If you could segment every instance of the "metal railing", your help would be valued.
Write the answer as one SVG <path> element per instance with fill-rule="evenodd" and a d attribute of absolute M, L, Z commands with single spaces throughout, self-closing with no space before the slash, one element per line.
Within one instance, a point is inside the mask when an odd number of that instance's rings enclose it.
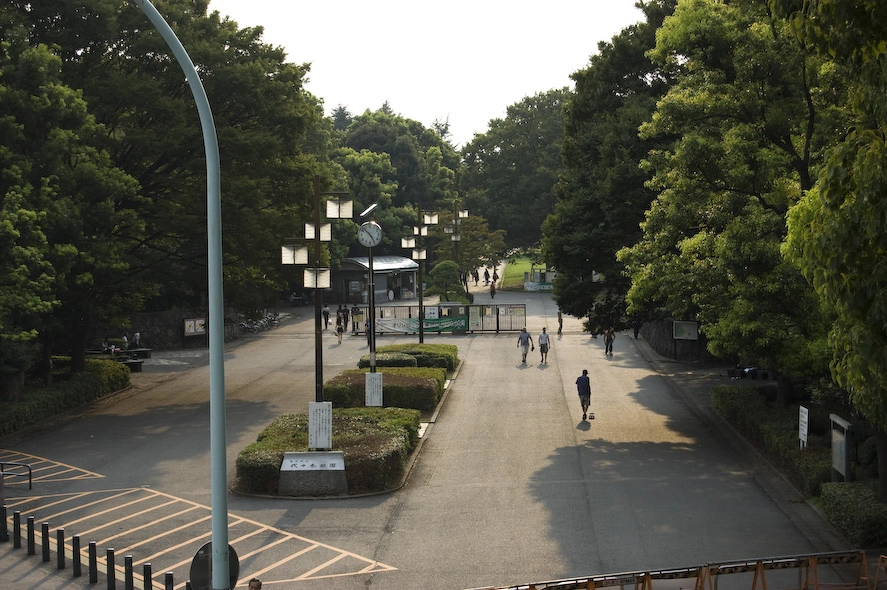
<path fill-rule="evenodd" d="M 870 580 L 865 551 L 847 551 L 710 563 L 692 567 L 650 571 L 638 571 L 509 586 L 477 588 L 473 590 L 592 590 L 598 588 L 609 588 L 625 590 L 638 590 L 675 589 L 675 580 L 689 580 L 695 590 L 718 590 L 720 582 L 732 589 L 768 590 L 768 582 L 782 590 L 876 590 Z M 879 572 L 886 559 L 882 556 L 878 566 Z M 688 588 L 687 583 L 680 583 L 679 588 Z"/>

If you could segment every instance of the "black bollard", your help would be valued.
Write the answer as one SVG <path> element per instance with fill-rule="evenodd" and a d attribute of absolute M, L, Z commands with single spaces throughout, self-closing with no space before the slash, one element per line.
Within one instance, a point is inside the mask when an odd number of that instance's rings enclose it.
<path fill-rule="evenodd" d="M 64 527 L 56 530 L 57 558 L 57 569 L 65 569 L 65 550 Z"/>
<path fill-rule="evenodd" d="M 50 562 L 50 557 L 49 522 L 43 522 L 41 526 L 41 539 L 42 561 L 45 562 Z"/>
<path fill-rule="evenodd" d="M 165 590 L 174 590 L 174 577 L 172 572 L 167 572 L 165 575 Z"/>
<path fill-rule="evenodd" d="M 106 566 L 107 590 L 116 590 L 116 570 L 114 549 L 109 547 L 106 551 Z"/>
<path fill-rule="evenodd" d="M 132 555 L 126 555 L 124 569 L 125 569 L 124 576 L 124 584 L 125 590 L 134 590 L 133 575 L 133 559 Z"/>
<path fill-rule="evenodd" d="M 27 519 L 26 529 L 27 537 L 27 552 L 28 556 L 36 554 L 35 538 L 35 517 L 30 515 Z"/>
<path fill-rule="evenodd" d="M 144 563 L 143 566 L 143 576 L 144 590 L 153 590 L 152 569 L 151 563 Z"/>
<path fill-rule="evenodd" d="M 90 584 L 95 584 L 98 582 L 97 559 L 97 549 L 95 541 L 90 541 L 88 547 L 89 581 Z"/>
<path fill-rule="evenodd" d="M 81 577 L 82 573 L 81 548 L 80 539 L 79 535 L 74 535 L 72 538 L 72 570 L 73 577 Z"/>
<path fill-rule="evenodd" d="M 0 542 L 9 542 L 9 535 L 7 517 L 7 507 L 4 503 L 0 508 L 0 521 L 3 521 L 0 524 Z"/>
<path fill-rule="evenodd" d="M 13 544 L 14 548 L 21 548 L 21 516 L 20 511 L 14 511 L 13 516 Z"/>

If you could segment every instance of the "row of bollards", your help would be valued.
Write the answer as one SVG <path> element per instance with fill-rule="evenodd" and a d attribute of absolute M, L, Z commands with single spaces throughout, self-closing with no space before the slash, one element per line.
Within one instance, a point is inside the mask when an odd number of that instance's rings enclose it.
<path fill-rule="evenodd" d="M 22 529 L 22 519 L 19 511 L 14 511 L 12 522 L 12 540 L 14 549 L 22 548 L 22 538 L 26 539 L 27 556 L 36 555 L 35 517 L 31 516 L 26 517 L 24 536 Z M 107 547 L 105 555 L 107 590 L 117 590 L 116 561 L 115 550 Z M 98 584 L 98 551 L 96 542 L 89 541 L 87 548 L 89 584 Z M 81 540 L 77 534 L 71 538 L 72 573 L 74 577 L 82 577 L 82 563 Z M 57 570 L 66 569 L 65 532 L 62 527 L 56 530 Z M 43 522 L 40 529 L 42 562 L 51 562 L 49 523 Z M 124 558 L 124 590 L 135 590 L 133 557 L 127 554 Z M 7 516 L 7 507 L 4 503 L 0 508 L 0 542 L 8 542 L 10 538 Z M 154 590 L 152 568 L 150 562 L 142 565 L 143 590 Z M 174 590 L 174 579 L 172 571 L 164 574 L 164 590 Z"/>

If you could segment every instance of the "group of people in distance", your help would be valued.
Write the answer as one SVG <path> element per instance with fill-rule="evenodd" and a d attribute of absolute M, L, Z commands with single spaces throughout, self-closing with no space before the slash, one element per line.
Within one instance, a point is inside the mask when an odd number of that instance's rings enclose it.
<path fill-rule="evenodd" d="M 576 380 L 577 391 L 582 409 L 582 420 L 595 419 L 594 413 L 589 412 L 591 392 L 590 379 L 586 368 Z M 535 350 L 535 345 L 532 337 L 526 328 L 522 328 L 518 335 L 517 344 L 522 356 L 522 363 L 526 364 L 527 353 Z M 547 364 L 547 355 L 550 349 L 550 337 L 545 326 L 538 336 L 541 357 L 540 364 Z M 604 333 L 605 355 L 612 356 L 613 344 L 615 337 L 615 333 L 611 327 Z M 562 334 L 562 315 L 559 309 L 558 314 L 558 334 Z"/>

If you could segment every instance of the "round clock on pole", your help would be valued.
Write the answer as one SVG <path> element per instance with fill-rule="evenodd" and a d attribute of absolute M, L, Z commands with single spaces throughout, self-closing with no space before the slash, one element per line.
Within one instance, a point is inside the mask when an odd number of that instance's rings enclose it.
<path fill-rule="evenodd" d="M 371 248 L 376 246 L 381 243 L 382 237 L 382 229 L 377 223 L 370 221 L 362 224 L 358 231 L 358 241 L 364 246 Z"/>

